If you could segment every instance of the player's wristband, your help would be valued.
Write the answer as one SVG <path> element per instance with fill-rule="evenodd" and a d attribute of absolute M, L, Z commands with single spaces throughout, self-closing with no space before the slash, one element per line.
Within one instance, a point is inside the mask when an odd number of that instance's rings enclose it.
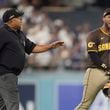
<path fill-rule="evenodd" d="M 101 65 L 102 69 L 107 70 L 108 70 L 108 68 L 106 64 L 102 63 Z"/>

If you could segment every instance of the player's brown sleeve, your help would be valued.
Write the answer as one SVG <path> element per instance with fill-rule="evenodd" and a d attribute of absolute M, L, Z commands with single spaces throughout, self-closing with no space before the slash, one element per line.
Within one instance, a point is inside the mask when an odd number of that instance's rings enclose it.
<path fill-rule="evenodd" d="M 98 50 L 97 42 L 96 37 L 94 34 L 90 33 L 87 38 L 87 42 L 86 40 L 87 44 L 87 52 L 97 52 Z"/>

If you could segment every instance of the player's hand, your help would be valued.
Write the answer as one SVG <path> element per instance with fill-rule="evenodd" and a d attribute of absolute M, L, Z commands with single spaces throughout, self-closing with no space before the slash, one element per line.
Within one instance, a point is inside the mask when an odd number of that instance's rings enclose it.
<path fill-rule="evenodd" d="M 64 46 L 64 42 L 62 41 L 57 41 L 55 42 L 54 42 L 50 44 L 52 49 L 57 48 L 61 46 Z"/>
<path fill-rule="evenodd" d="M 110 76 L 110 70 L 108 71 L 106 71 L 106 75 L 109 76 Z"/>
<path fill-rule="evenodd" d="M 107 97 L 110 98 L 110 82 L 107 82 L 104 86 L 102 90 L 103 94 Z"/>
<path fill-rule="evenodd" d="M 110 76 L 110 67 L 107 66 L 107 65 L 103 63 L 101 66 L 102 70 L 104 70 L 107 76 Z"/>

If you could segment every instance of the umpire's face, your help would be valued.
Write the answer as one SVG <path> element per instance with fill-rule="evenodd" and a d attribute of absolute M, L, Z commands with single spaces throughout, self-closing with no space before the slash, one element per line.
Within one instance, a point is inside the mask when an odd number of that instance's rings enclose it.
<path fill-rule="evenodd" d="M 103 21 L 104 23 L 107 28 L 110 28 L 110 15 L 105 15 L 107 16 L 103 17 Z"/>
<path fill-rule="evenodd" d="M 7 22 L 12 26 L 10 27 L 13 27 L 15 29 L 21 29 L 22 23 L 22 17 L 16 17 Z"/>

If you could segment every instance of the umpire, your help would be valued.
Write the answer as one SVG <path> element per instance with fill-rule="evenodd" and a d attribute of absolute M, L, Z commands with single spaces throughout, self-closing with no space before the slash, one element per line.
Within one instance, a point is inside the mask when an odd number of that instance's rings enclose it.
<path fill-rule="evenodd" d="M 103 88 L 106 83 L 105 89 L 106 90 L 106 89 L 108 90 L 109 84 L 106 82 L 109 82 L 110 80 L 110 8 L 107 8 L 104 12 L 102 18 L 103 24 L 102 26 L 98 28 L 93 30 L 93 31 L 89 33 L 87 40 L 87 45 L 88 59 L 87 66 L 88 66 L 84 79 L 84 87 L 83 96 L 80 104 L 76 108 L 75 110 L 89 110 L 89 109 L 95 98 L 101 89 L 103 89 Z M 110 92 L 108 91 L 106 91 L 106 92 Z M 107 85 L 107 88 L 106 87 Z"/>
<path fill-rule="evenodd" d="M 2 18 L 3 18 L 4 25 L 0 28 L 0 110 L 19 110 L 19 101 L 18 82 L 18 77 L 17 77 L 21 72 L 23 69 L 25 61 L 25 53 L 29 54 L 32 53 L 38 53 L 48 51 L 49 49 L 53 49 L 62 46 L 64 43 L 65 42 L 57 41 L 50 44 L 40 45 L 38 45 L 26 38 L 25 34 L 21 31 L 22 21 L 23 12 L 21 12 L 15 9 L 9 9 L 5 11 Z"/>

